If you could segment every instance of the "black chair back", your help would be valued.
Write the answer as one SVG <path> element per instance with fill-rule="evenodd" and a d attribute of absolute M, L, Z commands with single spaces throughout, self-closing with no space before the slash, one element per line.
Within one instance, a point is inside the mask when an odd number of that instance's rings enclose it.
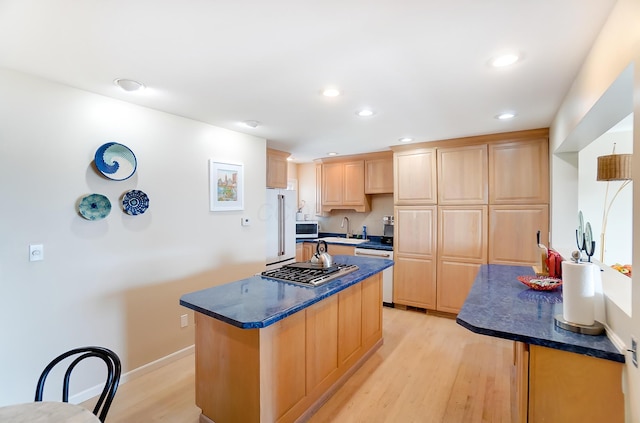
<path fill-rule="evenodd" d="M 35 396 L 35 401 L 42 401 L 45 381 L 50 371 L 59 363 L 65 359 L 73 356 L 77 356 L 68 367 L 64 375 L 62 397 L 62 402 L 68 402 L 70 378 L 73 370 L 78 363 L 85 359 L 92 357 L 96 357 L 102 359 L 105 363 L 107 367 L 107 379 L 101 394 L 93 411 L 100 421 L 104 422 L 107 414 L 115 395 L 119 382 L 121 371 L 121 365 L 119 357 L 112 351 L 106 348 L 94 346 L 73 349 L 62 354 L 56 358 L 45 368 L 40 377 L 37 384 Z"/>

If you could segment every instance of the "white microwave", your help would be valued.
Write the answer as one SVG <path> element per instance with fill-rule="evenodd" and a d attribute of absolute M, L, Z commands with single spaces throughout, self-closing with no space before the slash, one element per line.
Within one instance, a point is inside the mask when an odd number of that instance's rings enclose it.
<path fill-rule="evenodd" d="M 313 239 L 318 238 L 319 225 L 319 221 L 296 221 L 296 239 Z"/>

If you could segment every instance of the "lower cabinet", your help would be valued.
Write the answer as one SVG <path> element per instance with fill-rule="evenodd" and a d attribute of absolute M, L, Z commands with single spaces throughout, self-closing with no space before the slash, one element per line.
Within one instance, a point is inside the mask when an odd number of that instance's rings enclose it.
<path fill-rule="evenodd" d="M 623 364 L 612 361 L 545 347 L 514 342 L 514 401 L 513 408 L 516 412 L 516 423 L 567 422 L 594 423 L 624 423 L 624 398 L 621 383 Z"/>
<path fill-rule="evenodd" d="M 345 382 L 350 370 L 364 362 L 382 343 L 382 279 L 379 273 L 367 279 L 265 328 L 259 329 L 241 329 L 200 313 L 196 313 L 196 403 L 202 410 L 201 422 L 285 422 L 304 421 L 327 394 L 332 392 Z"/>

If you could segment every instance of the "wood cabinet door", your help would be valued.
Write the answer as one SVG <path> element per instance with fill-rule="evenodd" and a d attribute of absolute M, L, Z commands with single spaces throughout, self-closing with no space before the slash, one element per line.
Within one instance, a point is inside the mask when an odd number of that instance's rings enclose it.
<path fill-rule="evenodd" d="M 267 165 L 266 186 L 270 188 L 287 188 L 287 158 L 290 154 L 279 150 L 267 149 Z"/>
<path fill-rule="evenodd" d="M 529 376 L 529 345 L 515 340 L 514 345 L 514 365 L 515 369 L 513 381 L 512 390 L 515 394 L 512 398 L 512 409 L 515 413 L 515 423 L 527 423 L 528 415 Z"/>
<path fill-rule="evenodd" d="M 530 204 L 549 203 L 549 163 L 548 138 L 541 138 L 532 140 L 493 144 L 489 145 L 489 196 L 490 204 Z"/>
<path fill-rule="evenodd" d="M 338 296 L 333 296 L 311 306 L 306 309 L 306 338 L 307 370 L 306 381 L 307 392 L 311 392 L 317 386 L 322 384 L 325 390 L 337 379 L 338 363 Z"/>
<path fill-rule="evenodd" d="M 322 202 L 323 208 L 327 206 L 340 206 L 343 202 L 344 168 L 342 163 L 328 163 L 322 165 Z"/>
<path fill-rule="evenodd" d="M 430 309 L 436 309 L 436 270 L 435 259 L 429 259 L 410 257 L 394 254 L 394 274 L 393 297 L 394 303 L 405 305 Z"/>
<path fill-rule="evenodd" d="M 534 266 L 539 265 L 539 255 L 536 240 L 536 232 L 541 231 L 541 243 L 548 245 L 549 221 L 549 214 L 548 205 L 526 205 L 516 206 L 489 206 L 489 249 L 488 260 L 490 264 L 505 264 Z"/>
<path fill-rule="evenodd" d="M 436 310 L 449 313 L 458 313 L 462 307 L 470 291 L 476 276 L 482 264 L 470 263 L 455 261 L 439 260 L 437 271 L 437 303 Z"/>
<path fill-rule="evenodd" d="M 376 194 L 393 193 L 393 182 L 394 178 L 393 171 L 393 158 L 391 153 L 388 158 L 374 159 L 365 161 L 365 194 Z"/>
<path fill-rule="evenodd" d="M 345 205 L 361 206 L 365 204 L 364 191 L 365 178 L 364 171 L 364 160 L 349 162 L 343 164 L 344 168 L 343 172 L 344 174 L 344 180 L 342 202 Z"/>
<path fill-rule="evenodd" d="M 322 189 L 323 180 L 322 179 L 322 164 L 316 164 L 315 169 L 315 181 L 316 185 L 315 194 L 315 215 L 319 216 L 323 214 L 322 205 L 323 204 Z"/>
<path fill-rule="evenodd" d="M 354 255 L 355 247 L 347 245 L 333 244 L 329 244 L 327 249 L 330 255 L 334 256 L 335 255 L 348 255 L 352 256 Z"/>
<path fill-rule="evenodd" d="M 307 261 L 311 260 L 311 259 L 314 254 L 316 250 L 316 244 L 314 243 L 308 242 L 304 242 L 303 249 L 302 261 Z"/>
<path fill-rule="evenodd" d="M 436 210 L 436 206 L 395 206 L 394 243 L 394 252 L 397 254 L 422 258 L 435 259 L 436 251 L 436 227 L 437 221 Z"/>
<path fill-rule="evenodd" d="M 437 153 L 438 187 L 438 205 L 488 204 L 488 161 L 487 144 L 470 146 L 446 148 L 438 148 Z"/>
<path fill-rule="evenodd" d="M 366 350 L 375 344 L 382 336 L 382 274 L 379 273 L 362 282 L 362 344 Z"/>
<path fill-rule="evenodd" d="M 419 149 L 394 153 L 394 201 L 396 205 L 405 205 L 436 204 L 437 200 L 436 159 L 436 149 Z"/>
<path fill-rule="evenodd" d="M 488 206 L 438 206 L 438 244 L 437 248 L 439 260 L 452 260 L 483 264 L 487 262 L 488 236 Z"/>

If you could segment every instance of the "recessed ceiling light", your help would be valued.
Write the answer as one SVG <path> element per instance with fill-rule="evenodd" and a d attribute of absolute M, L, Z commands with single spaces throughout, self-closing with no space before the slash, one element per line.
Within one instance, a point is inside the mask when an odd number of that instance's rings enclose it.
<path fill-rule="evenodd" d="M 407 143 L 413 141 L 413 138 L 407 137 L 401 137 L 403 138 L 399 138 L 399 142 Z"/>
<path fill-rule="evenodd" d="M 369 109 L 362 109 L 355 113 L 359 116 L 362 117 L 369 117 L 374 115 L 375 113 L 375 112 Z"/>
<path fill-rule="evenodd" d="M 130 92 L 142 90 L 145 88 L 145 85 L 135 80 L 118 78 L 114 80 L 114 84 L 121 88 L 122 89 L 128 92 Z"/>
<path fill-rule="evenodd" d="M 515 63 L 519 60 L 519 55 L 514 53 L 505 54 L 500 56 L 494 57 L 490 62 L 491 66 L 496 67 L 503 67 L 511 65 Z"/>
<path fill-rule="evenodd" d="M 289 161 L 293 161 L 294 160 L 293 156 L 290 156 L 285 160 Z"/>
<path fill-rule="evenodd" d="M 496 119 L 501 120 L 506 120 L 514 118 L 516 115 L 515 113 L 509 112 L 504 112 L 506 113 L 502 113 L 495 116 Z"/>
<path fill-rule="evenodd" d="M 339 154 L 336 152 L 328 152 L 327 155 L 330 156 L 335 156 Z"/>
<path fill-rule="evenodd" d="M 259 126 L 259 122 L 255 120 L 247 120 L 240 122 L 240 124 L 246 127 L 251 128 L 257 128 L 255 127 Z"/>
<path fill-rule="evenodd" d="M 340 95 L 341 93 L 338 89 L 332 88 L 327 88 L 322 91 L 322 94 L 327 97 L 336 97 Z"/>

